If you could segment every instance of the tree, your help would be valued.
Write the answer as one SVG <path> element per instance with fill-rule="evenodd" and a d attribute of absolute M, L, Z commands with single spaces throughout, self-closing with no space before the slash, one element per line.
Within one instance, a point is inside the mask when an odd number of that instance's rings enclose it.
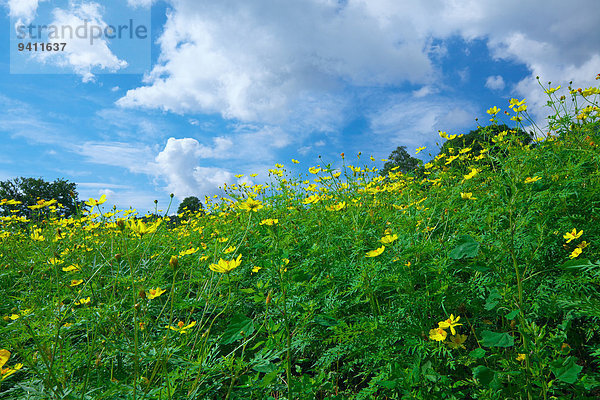
<path fill-rule="evenodd" d="M 178 214 L 182 214 L 183 213 L 187 210 L 189 212 L 194 213 L 203 210 L 203 206 L 201 202 L 197 197 L 193 196 L 189 196 L 184 199 L 180 204 L 178 208 Z"/>
<path fill-rule="evenodd" d="M 0 181 L 0 199 L 15 200 L 23 204 L 0 206 L 0 214 L 5 215 L 10 215 L 10 210 L 18 210 L 22 213 L 28 216 L 32 216 L 32 210 L 27 207 L 36 205 L 38 200 L 57 200 L 57 213 L 66 217 L 76 214 L 81 205 L 78 199 L 78 194 L 76 188 L 76 184 L 63 179 L 57 179 L 53 182 L 48 182 L 40 178 L 28 178 L 20 177 L 12 180 Z"/>
<path fill-rule="evenodd" d="M 500 125 L 491 125 L 485 127 L 481 126 L 476 129 L 471 131 L 460 138 L 456 138 L 445 142 L 440 150 L 440 154 L 443 153 L 449 154 L 449 149 L 452 148 L 456 151 L 465 148 L 471 148 L 472 154 L 478 154 L 483 149 L 483 145 L 486 144 L 486 147 L 492 147 L 496 144 L 491 139 L 499 133 L 505 131 L 509 132 L 509 137 L 516 137 L 524 144 L 529 144 L 533 141 L 531 135 L 520 129 L 511 129 L 505 124 Z M 492 149 L 490 153 L 494 154 L 497 152 Z"/>
<path fill-rule="evenodd" d="M 384 168 L 380 171 L 381 176 L 386 176 L 394 167 L 398 167 L 396 171 L 400 171 L 406 173 L 413 171 L 418 167 L 421 161 L 418 159 L 411 156 L 406 150 L 406 146 L 399 146 L 389 155 L 388 160 L 384 165 Z"/>

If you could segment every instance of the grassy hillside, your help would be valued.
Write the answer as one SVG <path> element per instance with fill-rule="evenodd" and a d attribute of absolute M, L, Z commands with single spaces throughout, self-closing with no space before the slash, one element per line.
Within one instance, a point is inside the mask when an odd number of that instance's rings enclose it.
<path fill-rule="evenodd" d="M 281 164 L 270 170 L 270 185 L 226 187 L 223 198 L 206 205 L 207 214 L 182 215 L 178 226 L 167 217 L 145 221 L 106 207 L 105 199 L 89 201 L 94 213 L 70 220 L 52 213 L 54 203 L 40 201 L 40 212 L 50 210 L 51 218 L 26 220 L 17 213 L 2 219 L 0 233 L 0 354 L 2 399 L 372 399 L 540 399 L 600 398 L 600 173 L 598 88 L 575 90 L 546 88 L 553 114 L 544 133 L 527 146 L 508 130 L 498 133 L 492 127 L 477 151 L 464 146 L 460 136 L 439 134 L 453 144 L 415 173 L 379 175 L 368 157 L 342 156 L 343 168 L 335 170 L 329 165 L 311 166 L 305 174 L 293 175 Z M 506 114 L 515 126 L 527 125 L 527 102 L 512 100 Z M 503 110 L 489 109 L 492 125 L 499 125 Z M 10 209 L 10 198 L 0 205 Z"/>

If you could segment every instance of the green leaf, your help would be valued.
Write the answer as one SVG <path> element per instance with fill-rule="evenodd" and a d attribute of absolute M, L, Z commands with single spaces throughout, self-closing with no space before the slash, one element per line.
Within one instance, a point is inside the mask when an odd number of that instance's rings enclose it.
<path fill-rule="evenodd" d="M 222 344 L 229 344 L 241 339 L 250 335 L 254 332 L 254 327 L 253 320 L 241 314 L 233 316 L 227 328 L 223 334 L 221 341 Z"/>
<path fill-rule="evenodd" d="M 473 377 L 477 379 L 481 384 L 488 386 L 495 380 L 497 375 L 496 371 L 492 370 L 485 366 L 478 366 L 473 369 Z"/>
<path fill-rule="evenodd" d="M 497 333 L 486 330 L 482 332 L 482 344 L 487 347 L 510 347 L 514 345 L 514 338 L 507 333 Z"/>
<path fill-rule="evenodd" d="M 484 307 L 488 311 L 493 309 L 499 302 L 499 300 L 503 298 L 502 297 L 498 291 L 497 289 L 492 289 L 487 299 L 486 298 L 486 303 Z"/>
<path fill-rule="evenodd" d="M 319 325 L 329 327 L 337 325 L 339 322 L 338 320 L 330 316 L 326 315 L 316 315 L 314 318 L 314 322 Z"/>
<path fill-rule="evenodd" d="M 381 381 L 377 382 L 377 384 L 387 389 L 393 389 L 397 386 L 397 382 L 395 380 L 393 381 Z"/>
<path fill-rule="evenodd" d="M 449 257 L 456 260 L 464 258 L 471 258 L 476 257 L 479 251 L 480 244 L 474 240 L 471 236 L 467 235 L 463 235 L 458 238 L 457 245 L 449 254 Z"/>
<path fill-rule="evenodd" d="M 484 349 L 480 348 L 478 348 L 473 350 L 468 354 L 473 358 L 478 359 L 484 357 L 486 353 Z"/>
<path fill-rule="evenodd" d="M 561 265 L 562 268 L 569 269 L 577 269 L 585 267 L 589 267 L 593 263 L 588 259 L 574 259 L 567 261 Z"/>
<path fill-rule="evenodd" d="M 556 360 L 550 364 L 550 369 L 557 379 L 566 383 L 572 384 L 576 382 L 578 374 L 582 371 L 582 367 L 576 364 L 576 357 L 570 356 L 563 360 L 560 359 Z"/>
<path fill-rule="evenodd" d="M 264 376 L 259 385 L 259 386 L 263 388 L 269 385 L 278 375 L 280 373 L 280 369 L 279 368 L 277 369 L 272 371 Z"/>
<path fill-rule="evenodd" d="M 518 315 L 519 311 L 520 310 L 514 310 L 512 311 L 506 315 L 506 317 L 508 320 L 512 320 Z"/>

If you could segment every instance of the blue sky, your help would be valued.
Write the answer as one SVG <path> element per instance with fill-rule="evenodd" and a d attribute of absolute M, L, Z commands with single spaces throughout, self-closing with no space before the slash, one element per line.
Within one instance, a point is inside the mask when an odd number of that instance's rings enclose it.
<path fill-rule="evenodd" d="M 571 79 L 577 87 L 590 86 L 600 71 L 600 19 L 596 0 L 562 1 L 482 1 L 318 0 L 278 1 L 120 0 L 104 1 L 0 0 L 0 22 L 3 32 L 0 53 L 0 180 L 29 175 L 50 180 L 64 178 L 77 183 L 81 199 L 106 194 L 111 204 L 143 211 L 153 209 L 155 198 L 163 210 L 174 192 L 176 203 L 189 195 L 203 196 L 217 194 L 220 184 L 237 182 L 236 174 L 258 174 L 253 183 L 265 181 L 267 170 L 277 162 L 301 171 L 321 162 L 340 164 L 339 153 L 373 155 L 378 161 L 402 144 L 413 154 L 418 146 L 428 146 L 420 157 L 437 154 L 438 130 L 463 134 L 476 127 L 475 117 L 486 122 L 485 110 L 494 105 L 506 110 L 510 97 L 527 98 L 534 117 L 543 124 L 545 99 L 534 77 L 566 86 Z M 106 28 L 116 17 L 133 18 L 150 27 L 147 40 L 129 41 L 99 37 L 93 46 L 67 39 L 68 52 L 44 59 L 23 59 L 9 39 L 17 23 L 42 24 L 88 19 Z M 292 157 L 302 162 L 297 166 L 291 163 Z"/>

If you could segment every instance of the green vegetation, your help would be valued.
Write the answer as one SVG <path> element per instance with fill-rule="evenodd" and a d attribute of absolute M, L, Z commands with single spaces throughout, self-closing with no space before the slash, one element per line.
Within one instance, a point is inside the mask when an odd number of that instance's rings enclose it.
<path fill-rule="evenodd" d="M 57 179 L 53 182 L 47 182 L 40 178 L 25 178 L 21 177 L 12 180 L 0 181 L 0 199 L 10 199 L 21 202 L 21 204 L 14 204 L 9 207 L 4 204 L 0 204 L 0 215 L 6 216 L 11 214 L 11 210 L 18 210 L 20 214 L 29 217 L 32 215 L 32 209 L 28 206 L 35 206 L 41 200 L 56 200 L 61 206 L 54 211 L 59 215 L 68 217 L 76 214 L 81 207 L 79 203 L 78 196 L 75 183 L 61 179 Z"/>
<path fill-rule="evenodd" d="M 441 132 L 461 150 L 441 154 L 424 165 L 418 176 L 390 170 L 385 178 L 363 158 L 337 170 L 328 165 L 311 166 L 307 175 L 294 176 L 280 165 L 270 170 L 271 184 L 229 186 L 221 201 L 205 204 L 206 211 L 181 217 L 180 225 L 168 227 L 168 217 L 146 222 L 129 213 L 106 212 L 103 199 L 87 201 L 93 213 L 74 219 L 62 218 L 43 204 L 35 213 L 48 212 L 43 222 L 28 221 L 17 212 L 3 218 L 0 233 L 0 367 L 0 398 L 7 399 L 541 399 L 565 398 L 592 399 L 600 398 L 600 197 L 600 172 L 598 88 L 562 93 L 545 87 L 555 111 L 546 135 L 529 146 L 507 131 L 484 130 L 492 142 L 482 142 L 480 152 L 459 145 L 460 137 Z M 511 100 L 512 120 L 520 124 L 528 116 L 525 101 Z M 496 126 L 499 109 L 487 110 Z M 4 199 L 2 206 L 17 206 L 19 202 Z"/>

